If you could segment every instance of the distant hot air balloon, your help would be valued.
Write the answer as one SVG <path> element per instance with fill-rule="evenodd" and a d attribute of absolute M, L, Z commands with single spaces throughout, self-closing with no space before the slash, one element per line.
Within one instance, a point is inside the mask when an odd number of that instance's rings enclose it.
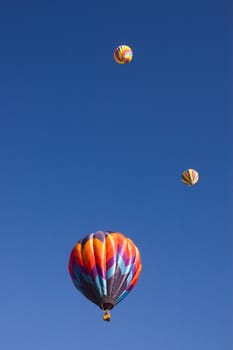
<path fill-rule="evenodd" d="M 199 174 L 196 170 L 192 169 L 188 169 L 184 171 L 182 175 L 182 182 L 187 185 L 192 186 L 196 184 L 198 182 L 199 178 Z"/>
<path fill-rule="evenodd" d="M 104 312 L 103 320 L 110 321 L 110 310 L 122 300 L 123 300 L 136 284 L 140 275 L 142 267 L 141 263 L 139 250 L 130 239 L 118 232 L 104 231 L 99 231 L 88 235 L 77 243 L 71 252 L 69 262 L 69 272 L 76 288 L 88 299 L 100 307 Z"/>
<path fill-rule="evenodd" d="M 131 62 L 133 57 L 133 52 L 132 50 L 129 46 L 125 45 L 119 45 L 114 51 L 114 58 L 117 63 L 122 64 L 126 64 Z"/>

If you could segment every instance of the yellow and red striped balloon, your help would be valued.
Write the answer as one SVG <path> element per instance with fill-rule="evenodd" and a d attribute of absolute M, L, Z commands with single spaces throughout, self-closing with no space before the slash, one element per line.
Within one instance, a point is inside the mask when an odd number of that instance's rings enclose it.
<path fill-rule="evenodd" d="M 127 64 L 131 62 L 133 57 L 133 52 L 131 48 L 129 46 L 125 45 L 119 45 L 114 51 L 114 58 L 117 63 L 122 64 Z"/>
<path fill-rule="evenodd" d="M 199 178 L 199 174 L 196 170 L 192 169 L 189 169 L 185 170 L 182 174 L 182 182 L 187 185 L 192 186 L 196 184 L 198 182 Z"/>

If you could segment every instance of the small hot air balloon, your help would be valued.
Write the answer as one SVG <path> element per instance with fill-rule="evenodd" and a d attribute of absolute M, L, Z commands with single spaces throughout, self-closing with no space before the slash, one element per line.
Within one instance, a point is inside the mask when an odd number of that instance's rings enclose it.
<path fill-rule="evenodd" d="M 128 293 L 133 289 L 137 282 L 141 272 L 142 267 L 141 263 L 139 250 L 130 239 L 118 232 L 104 231 L 99 231 L 88 235 L 77 243 L 71 252 L 69 262 L 69 272 L 76 288 L 88 299 L 102 309 L 104 313 L 103 318 L 106 321 L 110 321 L 110 310 L 127 296 Z"/>
<path fill-rule="evenodd" d="M 114 58 L 117 63 L 122 64 L 126 64 L 131 62 L 133 57 L 133 52 L 132 50 L 129 46 L 125 45 L 119 45 L 114 51 Z"/>
<path fill-rule="evenodd" d="M 189 169 L 185 170 L 182 174 L 182 182 L 187 185 L 192 186 L 196 184 L 198 182 L 199 178 L 199 174 L 196 170 L 192 169 Z"/>

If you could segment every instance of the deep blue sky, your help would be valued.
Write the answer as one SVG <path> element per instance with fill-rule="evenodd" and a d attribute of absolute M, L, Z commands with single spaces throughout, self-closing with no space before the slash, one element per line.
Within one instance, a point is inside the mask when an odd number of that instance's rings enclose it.
<path fill-rule="evenodd" d="M 29 350 L 99 349 L 224 350 L 232 350 L 232 87 L 232 7 L 230 1 L 116 1 L 30 1 L 2 0 L 0 6 L 0 286 L 0 348 L 6 350 L 18 349 Z M 133 239 L 141 251 L 143 271 L 137 287 L 112 313 L 112 323 L 103 323 L 101 311 L 75 290 L 68 274 L 67 265 L 70 251 L 76 242 L 88 233 L 99 229 L 116 230 L 124 233 Z M 128 44 L 134 49 L 134 59 L 130 65 L 117 65 L 113 59 L 113 49 L 120 44 Z M 180 182 L 181 172 L 190 166 L 200 172 L 200 181 L 196 187 L 188 188 Z"/>

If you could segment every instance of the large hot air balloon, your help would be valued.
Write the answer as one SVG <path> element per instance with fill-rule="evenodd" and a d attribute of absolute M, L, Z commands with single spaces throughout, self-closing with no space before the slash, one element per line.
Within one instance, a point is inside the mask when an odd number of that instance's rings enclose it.
<path fill-rule="evenodd" d="M 184 171 L 182 175 L 182 182 L 187 185 L 192 186 L 196 184 L 198 182 L 199 178 L 199 174 L 196 170 L 192 169 L 188 169 Z"/>
<path fill-rule="evenodd" d="M 125 45 L 119 45 L 114 51 L 114 58 L 117 63 L 122 64 L 126 64 L 131 62 L 133 57 L 133 52 L 132 50 L 129 46 Z"/>
<path fill-rule="evenodd" d="M 141 272 L 142 267 L 141 263 L 139 250 L 130 239 L 118 232 L 104 231 L 99 231 L 88 235 L 77 243 L 71 252 L 69 262 L 69 272 L 76 288 L 88 299 L 100 307 L 104 313 L 103 319 L 110 322 L 110 310 L 127 296 L 128 293 L 133 289 L 137 282 Z"/>

